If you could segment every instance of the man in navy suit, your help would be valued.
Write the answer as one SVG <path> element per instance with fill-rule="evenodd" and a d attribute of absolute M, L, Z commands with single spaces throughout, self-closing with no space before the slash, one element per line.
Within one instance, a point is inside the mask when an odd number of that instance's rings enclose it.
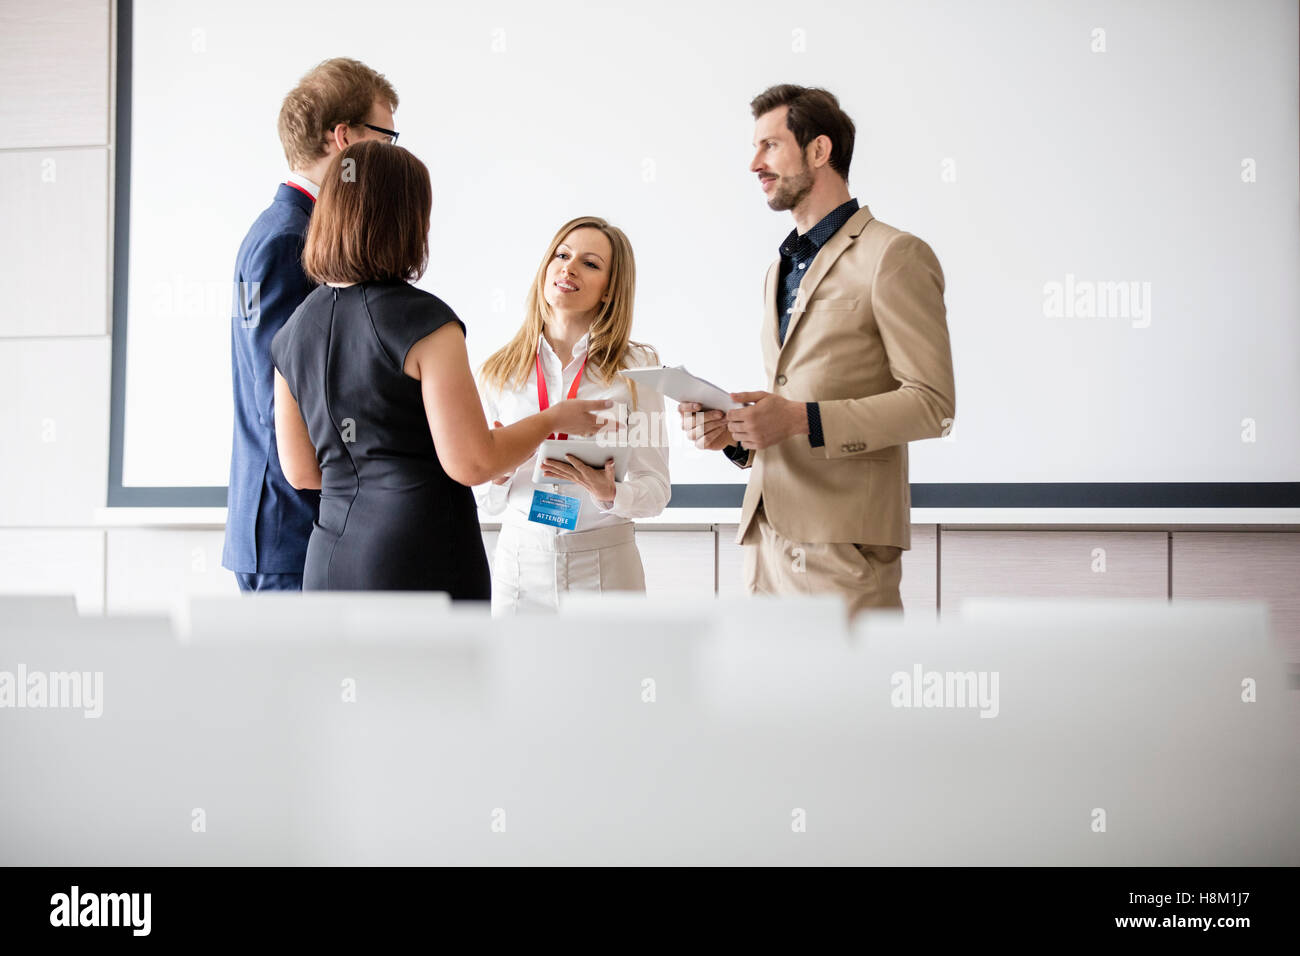
<path fill-rule="evenodd" d="M 273 202 L 253 223 L 237 254 L 232 322 L 232 373 L 234 397 L 234 428 L 223 566 L 234 572 L 242 591 L 300 590 L 308 540 L 318 512 L 319 492 L 294 490 L 282 474 L 276 445 L 271 340 L 314 286 L 302 270 L 301 255 L 319 184 L 332 156 L 350 144 L 369 139 L 396 140 L 392 117 L 399 100 L 389 81 L 359 61 L 339 57 L 319 64 L 285 97 L 278 120 L 279 134 L 291 172 L 277 189 Z"/>

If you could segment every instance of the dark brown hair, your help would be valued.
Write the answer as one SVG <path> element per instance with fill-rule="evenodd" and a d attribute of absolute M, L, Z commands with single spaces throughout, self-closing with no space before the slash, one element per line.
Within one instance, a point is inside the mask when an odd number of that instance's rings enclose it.
<path fill-rule="evenodd" d="M 303 269 L 314 281 L 342 283 L 396 279 L 414 280 L 422 275 L 427 265 L 432 186 L 426 166 L 405 148 L 370 139 L 347 147 L 333 157 L 323 178 L 319 197 L 312 215 L 303 254 Z"/>
<path fill-rule="evenodd" d="M 790 84 L 780 84 L 768 88 L 751 101 L 752 114 L 755 119 L 782 106 L 788 107 L 786 126 L 795 137 L 801 150 L 820 135 L 826 135 L 831 141 L 830 165 L 847 181 L 854 146 L 855 128 L 853 121 L 841 108 L 837 98 L 827 90 L 820 88 L 811 88 Z"/>
<path fill-rule="evenodd" d="M 334 58 L 322 62 L 302 77 L 298 84 L 284 99 L 278 118 L 278 132 L 290 169 L 305 169 L 325 154 L 325 136 L 341 123 L 351 126 L 363 124 L 377 100 L 383 100 L 395 111 L 398 107 L 398 96 L 386 77 L 353 58 Z"/>

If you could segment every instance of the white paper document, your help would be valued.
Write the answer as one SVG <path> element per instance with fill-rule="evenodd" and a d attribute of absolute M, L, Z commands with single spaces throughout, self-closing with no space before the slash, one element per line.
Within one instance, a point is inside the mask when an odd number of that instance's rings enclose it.
<path fill-rule="evenodd" d="M 625 375 L 639 385 L 643 385 L 679 402 L 697 402 L 705 409 L 726 410 L 742 407 L 740 403 L 733 401 L 727 391 L 690 373 L 684 366 L 659 366 L 624 370 L 620 373 Z"/>

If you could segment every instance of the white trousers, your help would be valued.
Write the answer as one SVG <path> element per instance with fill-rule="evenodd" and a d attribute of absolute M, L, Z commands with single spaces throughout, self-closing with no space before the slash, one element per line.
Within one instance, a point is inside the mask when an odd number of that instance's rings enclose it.
<path fill-rule="evenodd" d="M 568 591 L 645 591 L 644 569 L 635 542 L 635 528 L 632 522 L 586 531 L 556 534 L 553 529 L 527 522 L 507 520 L 502 524 L 493 561 L 492 612 L 496 616 L 524 611 L 555 611 L 558 607 L 560 595 Z"/>

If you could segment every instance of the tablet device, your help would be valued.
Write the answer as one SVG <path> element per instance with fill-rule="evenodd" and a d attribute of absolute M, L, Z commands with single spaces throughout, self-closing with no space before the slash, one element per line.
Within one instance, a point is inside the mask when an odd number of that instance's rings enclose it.
<path fill-rule="evenodd" d="M 631 452 L 631 446 L 606 445 L 591 439 L 548 439 L 542 443 L 537 452 L 532 478 L 533 484 L 569 484 L 568 480 L 542 475 L 541 464 L 546 459 L 566 460 L 565 455 L 572 454 L 589 466 L 602 469 L 606 461 L 612 456 L 615 461 L 614 471 L 616 482 L 625 480 Z"/>

